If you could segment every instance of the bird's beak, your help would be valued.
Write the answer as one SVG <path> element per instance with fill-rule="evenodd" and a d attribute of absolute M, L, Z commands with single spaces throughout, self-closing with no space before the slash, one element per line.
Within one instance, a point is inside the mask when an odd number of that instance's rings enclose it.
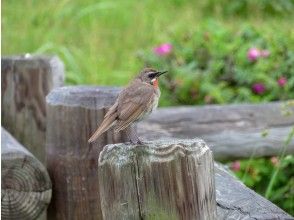
<path fill-rule="evenodd" d="M 156 77 L 158 77 L 163 74 L 169 71 L 161 71 L 163 72 L 160 71 L 158 72 L 156 72 Z"/>

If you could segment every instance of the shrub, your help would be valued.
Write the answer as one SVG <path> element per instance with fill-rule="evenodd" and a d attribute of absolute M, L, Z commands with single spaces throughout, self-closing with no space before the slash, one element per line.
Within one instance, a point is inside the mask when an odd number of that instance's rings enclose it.
<path fill-rule="evenodd" d="M 235 173 L 246 185 L 262 195 L 265 196 L 280 207 L 288 212 L 292 215 L 294 214 L 294 200 L 293 196 L 294 192 L 294 155 L 288 155 L 280 160 L 279 157 L 263 158 L 250 160 L 235 161 L 229 164 L 231 168 Z M 279 165 L 280 172 L 276 175 L 274 184 L 267 196 L 266 194 L 267 190 L 272 177 L 274 172 Z"/>
<path fill-rule="evenodd" d="M 291 36 L 286 36 L 287 32 L 271 34 L 272 33 L 265 33 L 250 26 L 241 27 L 239 32 L 235 32 L 215 22 L 208 20 L 196 32 L 191 34 L 187 33 L 177 38 L 176 37 L 171 40 L 172 50 L 165 54 L 159 54 L 151 50 L 147 52 L 142 52 L 140 58 L 144 61 L 145 65 L 169 70 L 169 74 L 161 80 L 164 92 L 161 101 L 161 105 L 183 105 L 219 103 L 248 102 L 254 102 L 284 100 L 294 98 L 294 53 L 293 48 L 294 42 Z"/>
<path fill-rule="evenodd" d="M 272 1 L 266 0 L 240 0 L 236 1 L 226 0 L 207 0 L 203 6 L 203 10 L 208 14 L 214 13 L 218 13 L 223 16 L 244 16 L 248 17 L 253 15 L 251 14 L 258 14 L 273 16 L 273 15 L 286 16 L 293 12 L 294 6 L 294 0 L 276 0 Z"/>

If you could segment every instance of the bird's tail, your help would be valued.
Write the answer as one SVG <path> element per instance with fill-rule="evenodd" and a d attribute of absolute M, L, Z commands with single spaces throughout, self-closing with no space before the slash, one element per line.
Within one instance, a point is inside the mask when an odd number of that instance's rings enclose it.
<path fill-rule="evenodd" d="M 117 114 L 113 114 L 109 116 L 110 117 L 104 118 L 104 119 L 100 126 L 99 127 L 90 138 L 88 141 L 88 143 L 92 143 L 93 142 L 103 133 L 113 126 L 116 120 Z"/>

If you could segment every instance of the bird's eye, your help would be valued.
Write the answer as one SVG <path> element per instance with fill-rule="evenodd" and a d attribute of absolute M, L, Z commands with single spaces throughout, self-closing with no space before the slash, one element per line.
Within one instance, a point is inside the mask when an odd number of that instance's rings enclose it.
<path fill-rule="evenodd" d="M 151 73 L 147 75 L 149 76 L 148 77 L 151 79 L 155 78 L 156 74 L 157 73 Z"/>

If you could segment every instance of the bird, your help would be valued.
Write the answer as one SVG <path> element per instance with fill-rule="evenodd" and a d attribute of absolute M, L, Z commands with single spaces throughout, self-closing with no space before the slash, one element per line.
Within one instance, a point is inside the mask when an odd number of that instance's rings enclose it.
<path fill-rule="evenodd" d="M 102 134 L 111 128 L 114 128 L 115 133 L 125 130 L 128 137 L 131 143 L 136 144 L 141 144 L 143 143 L 139 138 L 135 130 L 132 134 L 130 129 L 132 124 L 137 122 L 145 118 L 153 111 L 157 108 L 160 95 L 159 83 L 158 80 L 161 75 L 168 71 L 158 71 L 152 68 L 144 68 L 119 94 L 114 104 L 110 107 L 105 116 L 101 124 L 89 139 L 88 142 L 91 143 L 95 142 Z"/>

